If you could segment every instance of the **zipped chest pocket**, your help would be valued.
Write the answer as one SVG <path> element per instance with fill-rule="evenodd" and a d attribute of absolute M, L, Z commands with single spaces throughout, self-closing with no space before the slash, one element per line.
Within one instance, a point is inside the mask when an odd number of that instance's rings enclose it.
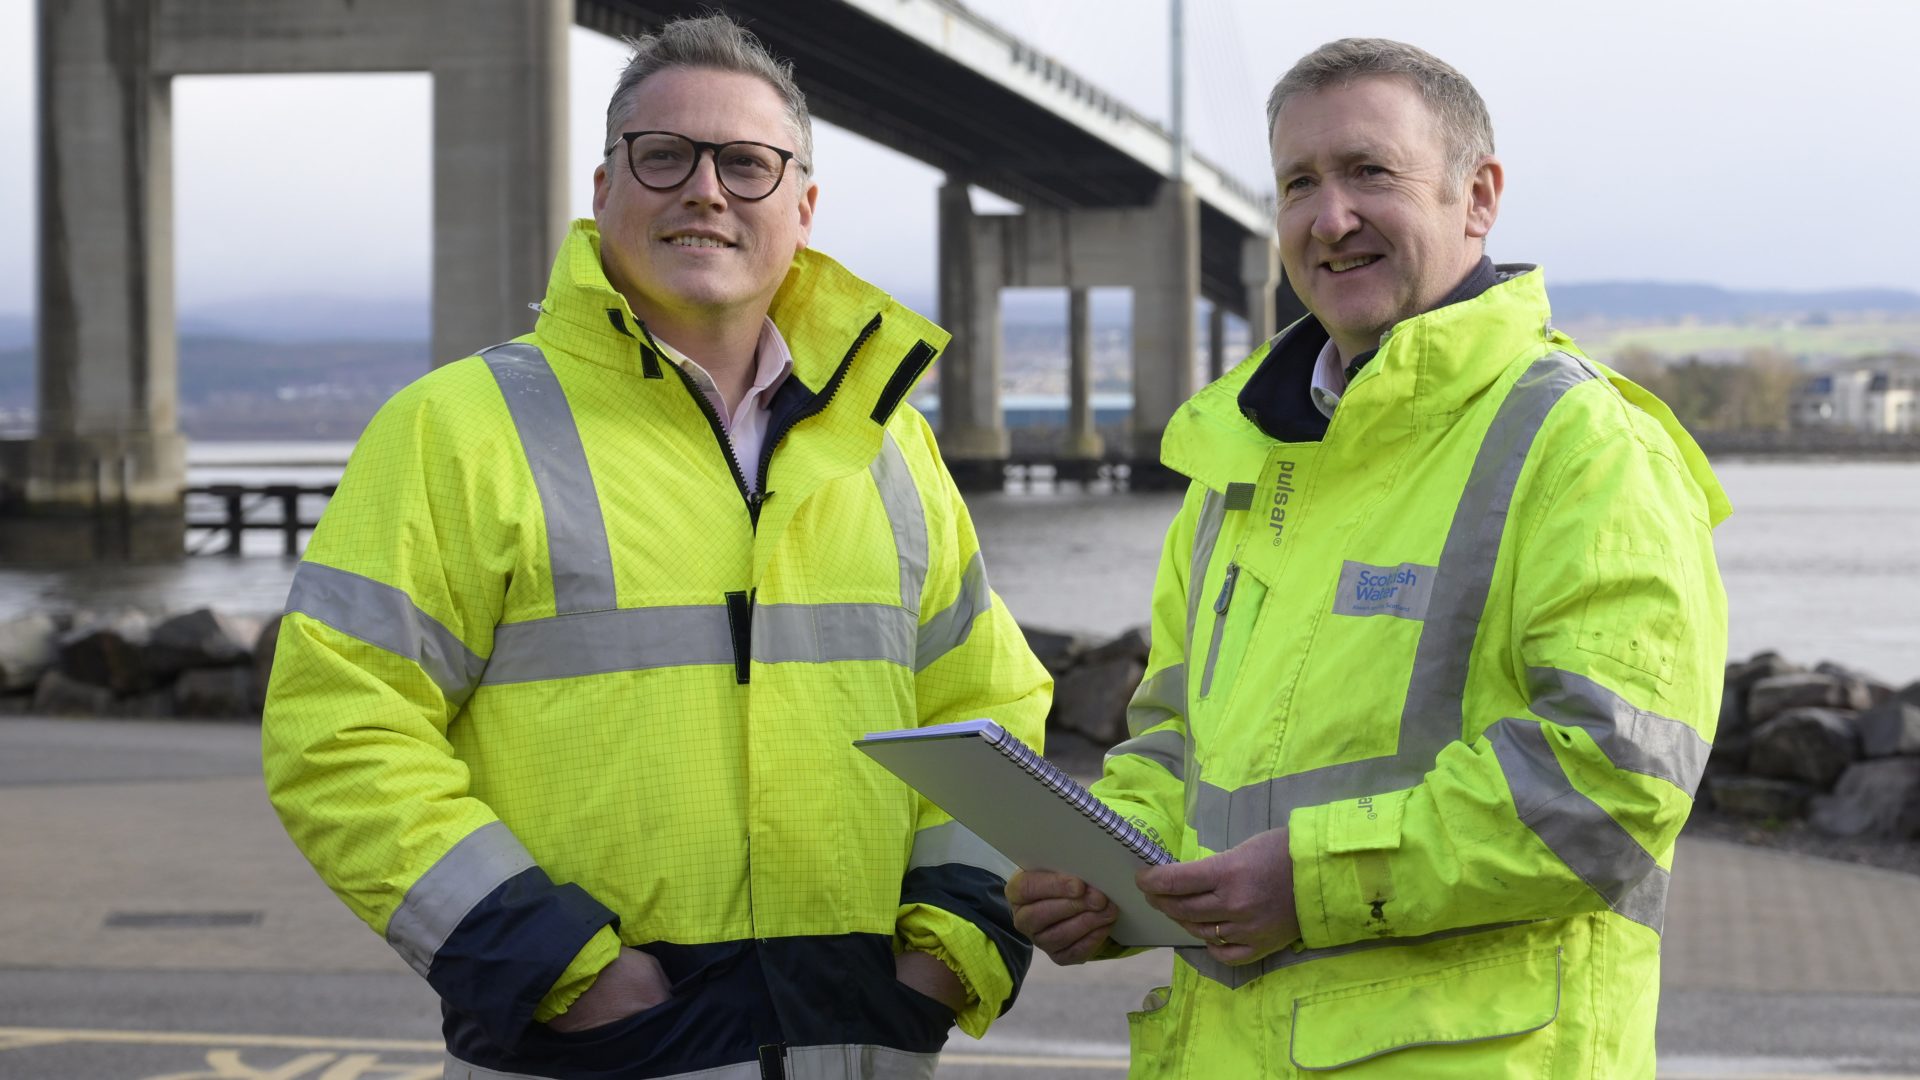
<path fill-rule="evenodd" d="M 1230 692 L 1251 640 L 1259 616 L 1265 605 L 1267 584 L 1237 561 L 1229 562 L 1211 606 L 1200 613 L 1202 621 L 1212 618 L 1200 684 L 1199 698 L 1207 699 Z"/>

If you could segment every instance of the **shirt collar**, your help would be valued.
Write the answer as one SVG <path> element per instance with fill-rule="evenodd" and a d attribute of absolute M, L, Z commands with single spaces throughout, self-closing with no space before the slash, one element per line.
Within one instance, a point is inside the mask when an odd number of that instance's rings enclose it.
<path fill-rule="evenodd" d="M 743 398 L 758 395 L 757 406 L 763 409 L 770 407 L 774 394 L 791 373 L 793 365 L 790 349 L 771 319 L 765 317 L 755 351 L 755 377 Z M 667 341 L 656 336 L 653 340 L 671 360 L 693 375 L 705 388 L 718 386 L 703 366 Z"/>

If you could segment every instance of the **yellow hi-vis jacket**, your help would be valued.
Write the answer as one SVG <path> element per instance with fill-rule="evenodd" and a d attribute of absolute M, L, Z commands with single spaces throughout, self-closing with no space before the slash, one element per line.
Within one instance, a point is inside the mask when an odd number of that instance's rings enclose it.
<path fill-rule="evenodd" d="M 289 833 L 335 893 L 428 979 L 444 1000 L 451 1076 L 760 1075 L 762 1067 L 810 1077 L 928 1076 L 953 1014 L 893 979 L 897 951 L 927 950 L 957 972 L 972 1001 L 957 1023 L 976 1037 L 1011 1003 L 1029 958 L 1000 893 L 1008 866 L 981 842 L 849 745 L 869 731 L 990 716 L 1028 741 L 1040 740 L 1052 684 L 987 582 L 974 530 L 922 416 L 902 402 L 948 335 L 820 254 L 801 252 L 770 309 L 794 362 L 772 401 L 758 497 L 748 497 L 707 400 L 654 343 L 603 273 L 593 222 L 578 221 L 560 249 L 534 333 L 435 371 L 395 395 L 365 431 L 297 572 L 281 629 L 263 726 L 268 792 Z M 670 1002 L 623 1022 L 568 1037 L 539 1024 L 569 1006 L 625 943 L 655 954 L 676 986 Z"/>
<path fill-rule="evenodd" d="M 1252 965 L 1227 967 L 1199 948 L 1178 950 L 1171 984 L 1131 1017 L 1134 1077 L 1571 1078 L 1652 1078 L 1660 932 L 1673 848 L 1710 748 L 1726 646 L 1726 614 L 1709 532 L 1730 510 L 1696 445 L 1652 396 L 1589 360 L 1552 327 L 1539 271 L 1505 266 L 1506 278 L 1477 296 L 1399 323 L 1347 389 L 1319 439 L 1277 440 L 1243 414 L 1243 391 L 1265 363 L 1310 364 L 1328 335 L 1308 318 L 1186 403 L 1164 435 L 1163 462 L 1193 479 L 1157 572 L 1148 673 L 1096 792 L 1190 860 L 1225 850 L 1265 830 L 1288 827 L 1302 941 Z"/>

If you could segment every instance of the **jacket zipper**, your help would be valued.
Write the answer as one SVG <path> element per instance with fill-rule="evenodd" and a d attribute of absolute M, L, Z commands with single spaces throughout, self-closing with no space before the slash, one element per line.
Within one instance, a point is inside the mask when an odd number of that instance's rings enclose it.
<path fill-rule="evenodd" d="M 748 510 L 752 524 L 757 529 L 759 506 L 765 496 L 749 489 L 732 444 L 716 408 L 708 397 L 678 363 L 669 363 L 686 387 L 705 416 L 727 462 L 730 472 Z M 647 343 L 664 357 L 665 352 L 652 337 L 644 322 L 636 320 Z"/>
<path fill-rule="evenodd" d="M 792 416 L 778 427 L 768 432 L 763 444 L 760 459 L 761 490 L 766 490 L 772 455 L 779 442 L 792 427 L 824 410 L 837 392 L 859 351 L 881 326 L 884 316 L 877 312 L 859 333 L 826 385 L 815 395 L 807 409 Z M 755 521 L 757 527 L 758 507 L 753 508 Z"/>
<path fill-rule="evenodd" d="M 1238 562 L 1230 561 L 1226 569 L 1221 589 L 1213 605 L 1216 617 L 1200 688 L 1200 696 L 1205 697 L 1209 694 L 1228 612 L 1240 569 Z"/>

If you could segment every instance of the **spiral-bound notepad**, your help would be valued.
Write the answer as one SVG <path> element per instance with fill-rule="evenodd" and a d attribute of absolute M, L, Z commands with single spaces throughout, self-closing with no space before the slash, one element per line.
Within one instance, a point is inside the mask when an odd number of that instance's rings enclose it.
<path fill-rule="evenodd" d="M 974 720 L 927 727 L 875 733 L 852 744 L 948 813 L 1019 867 L 1071 873 L 1101 890 L 1120 908 L 1110 939 L 1129 947 L 1190 946 L 1198 943 L 1174 921 L 1147 905 L 1133 878 L 1142 868 L 1176 861 L 1169 853 L 1069 776 L 990 720 Z"/>

